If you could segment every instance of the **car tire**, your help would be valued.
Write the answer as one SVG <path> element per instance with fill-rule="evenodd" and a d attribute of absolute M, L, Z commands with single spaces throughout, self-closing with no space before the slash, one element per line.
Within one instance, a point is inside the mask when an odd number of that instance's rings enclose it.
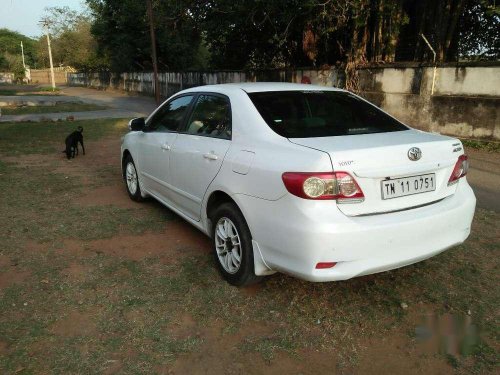
<path fill-rule="evenodd" d="M 244 286 L 253 284 L 258 282 L 263 278 L 255 275 L 253 250 L 251 233 L 245 220 L 239 208 L 234 203 L 224 203 L 215 209 L 211 215 L 212 227 L 213 255 L 219 271 L 226 281 L 235 286 Z"/>
<path fill-rule="evenodd" d="M 143 201 L 137 170 L 134 162 L 130 154 L 125 157 L 123 164 L 123 176 L 125 184 L 129 197 L 133 200 L 137 202 Z"/>

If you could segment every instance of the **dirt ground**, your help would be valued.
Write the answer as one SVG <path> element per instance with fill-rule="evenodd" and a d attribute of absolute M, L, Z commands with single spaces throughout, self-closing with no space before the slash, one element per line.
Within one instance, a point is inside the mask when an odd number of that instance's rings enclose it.
<path fill-rule="evenodd" d="M 55 153 L 3 156 L 0 161 L 25 172 L 45 170 L 52 176 L 57 176 L 57 183 L 41 186 L 39 192 L 47 197 L 47 202 L 34 208 L 24 221 L 33 219 L 44 234 L 32 233 L 31 227 L 12 229 L 12 234 L 4 233 L 8 246 L 0 252 L 0 310 L 0 373 L 87 373 L 232 374 L 403 374 L 494 373 L 496 354 L 478 354 L 488 358 L 484 363 L 473 354 L 465 355 L 462 349 L 466 340 L 477 340 L 474 294 L 491 299 L 486 289 L 494 287 L 490 274 L 475 285 L 473 291 L 461 294 L 460 287 L 449 275 L 445 265 L 471 262 L 464 248 L 450 251 L 452 255 L 400 270 L 341 283 L 310 284 L 279 274 L 254 287 L 238 289 L 228 286 L 217 274 L 212 262 L 210 240 L 200 232 L 154 201 L 136 203 L 129 200 L 120 175 L 119 137 L 107 137 L 86 143 L 87 154 L 70 161 Z M 482 228 L 488 220 L 499 218 L 492 212 L 482 212 L 474 228 L 489 235 L 477 241 L 498 254 L 498 226 Z M 57 200 L 65 196 L 74 216 L 61 224 L 48 213 L 59 210 Z M 483 339 L 495 353 L 499 345 L 487 334 Z M 476 274 L 470 277 L 480 280 L 488 265 L 477 265 Z M 470 267 L 455 271 L 468 284 Z M 489 309 L 477 318 L 497 321 Z M 17 212 L 10 212 L 2 220 L 18 220 Z M 498 271 L 498 261 L 490 267 Z"/>

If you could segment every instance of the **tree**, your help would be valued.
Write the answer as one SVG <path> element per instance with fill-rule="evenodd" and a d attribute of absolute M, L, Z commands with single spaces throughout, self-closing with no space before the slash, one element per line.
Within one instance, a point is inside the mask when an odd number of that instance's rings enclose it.
<path fill-rule="evenodd" d="M 253 1 L 209 0 L 211 1 L 198 1 L 192 12 L 205 33 L 212 57 L 212 66 L 217 66 L 234 69 L 270 67 L 287 67 L 333 63 L 343 57 L 348 39 L 342 31 L 350 22 L 349 13 L 351 8 L 358 6 L 359 1 L 353 0 L 326 1 L 318 0 L 283 0 L 267 1 L 259 0 Z"/>
<path fill-rule="evenodd" d="M 452 56 L 464 59 L 496 59 L 500 58 L 500 6 L 496 5 L 496 1 L 492 0 L 468 0 L 458 22 L 458 31 L 459 35 L 457 49 L 457 56 Z"/>
<path fill-rule="evenodd" d="M 463 50 L 470 47 L 474 44 L 479 45 L 491 45 L 495 43 L 494 27 L 498 30 L 498 14 L 495 22 L 494 17 L 481 16 L 484 12 L 484 3 L 493 3 L 492 1 L 476 0 L 406 0 L 403 6 L 409 18 L 409 23 L 401 30 L 402 37 L 399 42 L 396 58 L 403 61 L 412 60 L 419 61 L 431 60 L 432 55 L 422 38 L 421 33 L 426 36 L 437 53 L 437 60 L 441 62 L 448 61 L 456 61 L 459 53 L 458 49 L 461 44 Z"/>
<path fill-rule="evenodd" d="M 289 66 L 334 64 L 339 61 L 394 61 L 400 28 L 408 21 L 403 9 L 403 0 L 350 0 L 328 1 L 321 0 L 291 1 L 282 0 L 268 1 L 247 1 L 212 0 L 199 2 L 193 13 L 206 33 L 212 55 L 212 65 L 234 68 L 255 67 L 284 67 Z"/>
<path fill-rule="evenodd" d="M 294 52 L 301 47 L 296 43 L 292 43 L 293 39 L 297 40 L 298 35 L 291 40 L 290 35 L 293 31 L 292 26 L 297 14 L 301 9 L 300 1 L 292 0 L 287 3 L 283 0 L 269 1 L 217 0 L 215 1 L 202 1 L 196 2 L 191 10 L 196 21 L 202 29 L 206 38 L 211 57 L 210 66 L 226 69 L 237 69 L 267 66 L 286 66 Z"/>
<path fill-rule="evenodd" d="M 88 0 L 87 2 L 94 20 L 91 29 L 97 43 L 97 49 L 98 55 L 106 60 L 112 70 L 120 72 L 129 70 L 131 71 L 144 70 L 145 65 L 150 68 L 149 59 L 149 37 L 146 19 L 146 5 L 144 1 L 130 0 Z"/>
<path fill-rule="evenodd" d="M 99 55 L 107 60 L 111 69 L 117 72 L 143 70 L 151 70 L 151 55 L 148 23 L 146 15 L 146 3 L 142 0 L 87 0 L 94 20 L 91 30 L 97 41 Z M 190 11 L 191 1 L 184 0 L 178 1 L 170 0 L 168 1 L 153 1 L 153 7 L 154 23 L 156 27 L 158 57 L 160 68 L 167 70 L 200 68 L 196 64 L 198 51 L 203 52 L 203 42 L 199 26 L 195 22 Z"/>
<path fill-rule="evenodd" d="M 9 72 L 13 73 L 16 81 L 20 81 L 24 79 L 25 77 L 25 69 L 22 62 L 22 57 L 19 55 L 14 55 L 7 52 L 8 53 L 5 53 L 3 57 L 6 69 L 5 70 Z"/>
<path fill-rule="evenodd" d="M 19 33 L 3 28 L 5 29 L 0 29 L 0 71 L 12 71 L 14 63 L 18 65 L 17 61 L 22 65 L 21 50 L 20 43 L 23 42 L 25 58 L 25 62 L 27 66 L 33 67 L 37 64 L 36 41 L 33 39 Z"/>
<path fill-rule="evenodd" d="M 98 58 L 97 53 L 97 44 L 91 32 L 91 18 L 89 14 L 76 12 L 67 7 L 52 7 L 46 8 L 44 18 L 47 22 L 51 36 L 52 52 L 55 66 L 71 66 L 81 70 L 88 70 L 97 69 L 106 65 L 104 61 Z M 38 55 L 44 66 L 48 66 L 48 54 L 46 38 L 43 35 L 38 42 Z"/>
<path fill-rule="evenodd" d="M 482 58 L 499 58 L 499 13 L 495 0 L 261 0 L 155 0 L 153 4 L 157 38 L 158 59 L 162 70 L 210 68 L 217 69 L 243 69 L 341 65 L 347 67 L 348 75 L 355 72 L 358 65 L 373 62 L 414 61 L 429 61 L 433 56 L 420 35 L 425 35 L 437 53 L 437 61 L 453 61 L 468 54 L 473 54 Z M 93 17 L 91 30 L 97 42 L 98 51 L 115 71 L 136 70 L 151 70 L 151 56 L 145 2 L 141 0 L 87 0 Z"/>
<path fill-rule="evenodd" d="M 179 70 L 199 69 L 207 66 L 206 62 L 202 60 L 203 56 L 207 51 L 204 47 L 204 43 L 200 26 L 195 20 L 191 11 L 192 6 L 197 1 L 185 0 L 180 0 L 161 1 L 159 0 L 153 3 L 157 40 L 159 67 L 164 69 Z"/>

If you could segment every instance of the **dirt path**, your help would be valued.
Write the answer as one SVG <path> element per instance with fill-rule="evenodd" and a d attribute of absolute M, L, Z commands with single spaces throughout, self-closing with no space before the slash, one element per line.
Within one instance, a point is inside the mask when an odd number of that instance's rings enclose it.
<path fill-rule="evenodd" d="M 15 333 L 2 335 L 0 323 L 0 356 L 12 356 L 21 350 L 27 350 L 36 373 L 50 373 L 54 364 L 68 363 L 66 373 L 85 373 L 236 374 L 451 374 L 457 371 L 436 346 L 421 345 L 415 332 L 429 327 L 419 322 L 425 319 L 432 321 L 441 319 L 436 312 L 441 307 L 439 298 L 435 298 L 434 305 L 427 305 L 420 286 L 410 285 L 413 279 L 422 280 L 425 266 L 340 283 L 312 284 L 279 275 L 251 288 L 241 289 L 229 287 L 215 272 L 211 258 L 211 244 L 208 238 L 154 200 L 136 204 L 128 198 L 120 173 L 120 139 L 116 137 L 86 143 L 87 154 L 67 162 L 63 154 L 33 155 L 1 159 L 8 163 L 15 163 L 27 170 L 45 168 L 49 172 L 64 176 L 65 181 L 78 181 L 78 194 L 71 203 L 83 212 L 90 210 L 109 210 L 110 215 L 134 214 L 109 235 L 84 240 L 67 236 L 50 242 L 28 241 L 22 251 L 33 259 L 24 263 L 16 257 L 0 254 L 0 291 L 17 286 L 26 286 L 21 295 L 27 305 L 20 315 L 17 301 L 10 303 L 4 316 L 30 321 L 29 308 L 35 309 L 34 316 L 44 318 L 36 330 L 42 336 L 27 340 L 24 334 L 14 341 Z M 130 230 L 129 222 L 149 217 L 169 217 L 168 223 L 148 228 L 139 234 Z M 452 331 L 437 339 L 457 340 Z M 55 269 L 51 275 L 39 274 L 44 267 Z M 403 310 L 399 301 L 404 298 L 411 305 Z M 452 327 L 457 322 L 441 321 L 442 327 Z M 473 160 L 484 158 L 489 162 L 489 156 L 476 153 Z M 14 371 L 21 368 L 34 369 L 23 363 L 14 367 Z M 441 267 L 441 261 L 435 261 L 430 267 Z M 51 299 L 48 306 L 43 305 L 45 299 Z M 35 264 L 34 272 L 26 264 Z"/>
<path fill-rule="evenodd" d="M 75 97 L 85 102 L 108 106 L 112 108 L 137 112 L 147 116 L 150 113 L 156 108 L 154 97 L 134 95 L 116 91 L 101 91 L 94 89 L 79 87 L 64 87 L 63 90 L 66 95 Z"/>
<path fill-rule="evenodd" d="M 353 367 L 340 364 L 335 351 L 325 350 L 321 351 L 302 349 L 297 357 L 290 356 L 282 352 L 271 360 L 267 360 L 257 353 L 251 351 L 242 355 L 238 348 L 252 342 L 257 337 L 268 337 L 272 339 L 277 326 L 259 322 L 248 323 L 242 326 L 234 333 L 226 333 L 224 322 L 216 317 L 210 319 L 212 323 L 208 326 L 189 314 L 183 314 L 170 323 L 169 333 L 175 337 L 187 339 L 194 336 L 202 340 L 202 345 L 196 351 L 182 355 L 172 364 L 155 369 L 160 373 L 171 374 L 282 374 L 357 373 L 386 374 L 388 370 L 398 374 L 408 373 L 435 374 L 451 373 L 449 366 L 439 359 L 430 357 L 418 361 L 410 357 L 426 357 L 426 351 L 404 340 L 405 332 L 395 332 L 388 336 L 380 339 L 371 339 L 363 348 L 359 364 Z M 210 253 L 210 240 L 180 218 L 172 224 L 162 233 L 137 236 L 118 235 L 109 239 L 93 241 L 86 247 L 115 256 L 119 259 L 141 260 L 153 255 L 159 256 L 160 262 L 172 265 L 184 257 L 194 256 L 201 251 Z M 113 184 L 91 190 L 79 199 L 79 205 L 105 205 L 110 204 L 122 207 L 137 207 L 137 203 L 131 201 L 126 194 L 122 182 L 115 178 Z M 105 140 L 94 145 L 101 151 L 99 156 L 90 153 L 89 157 L 77 159 L 85 167 L 81 171 L 90 170 L 96 165 L 115 166 L 119 165 L 119 156 L 117 152 L 119 145 L 116 140 Z M 257 286 L 239 291 L 258 297 L 262 286 Z M 138 311 L 130 319 L 144 319 L 144 311 Z M 158 202 L 150 201 L 147 206 L 158 206 Z"/>
<path fill-rule="evenodd" d="M 483 208 L 497 212 L 500 212 L 500 153 L 491 153 L 480 150 L 468 149 L 467 152 L 470 162 L 470 169 L 467 178 L 474 190 L 477 200 L 477 206 Z"/>
<path fill-rule="evenodd" d="M 126 118 L 143 117 L 149 115 L 156 107 L 154 99 L 146 96 L 136 96 L 114 91 L 102 91 L 80 87 L 63 87 L 62 95 L 52 96 L 45 95 L 41 96 L 0 96 L 0 102 L 7 103 L 15 103 L 19 102 L 35 104 L 40 101 L 47 102 L 81 102 L 100 105 L 110 108 L 96 111 L 53 113 L 14 115 L 4 115 L 0 116 L 0 122 L 39 121 L 45 121 L 49 119 L 53 121 L 64 120 L 70 116 L 77 120 L 107 118 Z"/>

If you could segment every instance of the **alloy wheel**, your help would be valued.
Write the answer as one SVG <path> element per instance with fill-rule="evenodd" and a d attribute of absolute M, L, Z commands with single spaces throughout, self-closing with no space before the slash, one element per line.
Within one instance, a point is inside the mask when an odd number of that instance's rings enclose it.
<path fill-rule="evenodd" d="M 240 269 L 242 256 L 241 241 L 235 225 L 228 217 L 221 217 L 216 225 L 215 238 L 215 242 L 218 259 L 224 270 L 231 274 L 235 274 Z"/>
<path fill-rule="evenodd" d="M 137 192 L 138 182 L 137 173 L 134 164 L 131 162 L 129 162 L 126 167 L 126 181 L 129 192 L 133 195 Z"/>

